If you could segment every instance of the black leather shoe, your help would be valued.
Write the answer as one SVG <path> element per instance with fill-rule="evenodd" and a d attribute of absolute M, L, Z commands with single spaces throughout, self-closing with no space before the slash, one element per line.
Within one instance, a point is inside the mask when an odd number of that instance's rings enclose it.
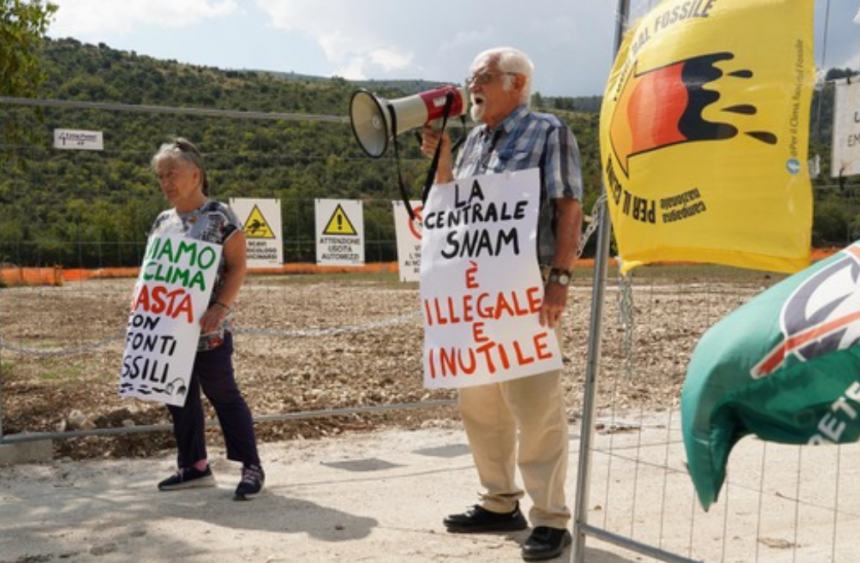
<path fill-rule="evenodd" d="M 572 541 L 572 537 L 567 529 L 560 529 L 543 526 L 537 526 L 532 532 L 522 547 L 522 556 L 525 561 L 536 561 L 550 559 L 560 556 L 566 547 L 570 545 Z"/>
<path fill-rule="evenodd" d="M 443 521 L 447 531 L 461 533 L 492 532 L 513 531 L 527 529 L 527 523 L 519 509 L 518 503 L 516 508 L 508 513 L 498 513 L 487 510 L 476 504 L 464 513 L 448 515 Z"/>

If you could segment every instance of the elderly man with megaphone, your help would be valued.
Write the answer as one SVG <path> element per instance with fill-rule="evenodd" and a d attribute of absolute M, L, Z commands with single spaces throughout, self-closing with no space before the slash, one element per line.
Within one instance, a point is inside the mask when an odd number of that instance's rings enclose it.
<path fill-rule="evenodd" d="M 456 158 L 452 158 L 450 137 L 426 125 L 422 131 L 422 153 L 432 157 L 441 142 L 436 178 L 437 186 L 459 178 L 539 167 L 541 193 L 538 220 L 538 258 L 545 284 L 539 323 L 552 328 L 557 327 L 568 300 L 568 288 L 580 233 L 582 185 L 578 145 L 568 127 L 554 115 L 532 112 L 529 108 L 533 63 L 518 49 L 503 47 L 483 51 L 473 61 L 466 84 L 471 104 L 471 117 L 480 124 L 470 132 Z M 519 530 L 528 527 L 517 502 L 523 495 L 514 478 L 516 460 L 533 504 L 528 516 L 534 528 L 521 550 L 526 561 L 557 557 L 572 541 L 567 528 L 571 514 L 565 502 L 564 486 L 568 454 L 568 434 L 560 370 L 518 379 L 459 389 L 459 407 L 482 486 L 486 489 L 480 503 L 463 513 L 450 515 L 443 520 L 449 532 L 489 532 Z"/>

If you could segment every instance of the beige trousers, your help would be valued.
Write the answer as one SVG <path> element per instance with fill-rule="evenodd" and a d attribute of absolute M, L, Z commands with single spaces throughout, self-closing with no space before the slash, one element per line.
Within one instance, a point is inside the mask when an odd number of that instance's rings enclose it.
<path fill-rule="evenodd" d="M 502 513 L 512 511 L 524 492 L 515 484 L 515 465 L 519 465 L 525 488 L 534 503 L 528 517 L 533 526 L 567 527 L 571 515 L 566 503 L 564 488 L 568 457 L 568 428 L 564 406 L 560 370 L 504 382 L 460 389 L 458 404 L 480 480 L 484 489 L 481 506 L 490 511 Z"/>

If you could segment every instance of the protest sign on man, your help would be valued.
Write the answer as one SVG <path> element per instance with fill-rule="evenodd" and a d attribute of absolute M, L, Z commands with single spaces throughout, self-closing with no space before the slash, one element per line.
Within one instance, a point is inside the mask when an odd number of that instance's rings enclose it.
<path fill-rule="evenodd" d="M 423 359 L 425 388 L 464 387 L 504 381 L 560 369 L 562 362 L 555 332 L 539 324 L 539 312 L 543 296 L 543 288 L 536 255 L 539 178 L 537 169 L 467 178 L 433 188 L 423 211 L 421 274 L 421 300 L 425 332 Z"/>

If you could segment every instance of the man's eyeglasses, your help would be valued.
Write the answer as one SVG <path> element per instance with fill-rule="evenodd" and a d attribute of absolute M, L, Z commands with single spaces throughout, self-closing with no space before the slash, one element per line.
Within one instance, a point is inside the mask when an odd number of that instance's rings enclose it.
<path fill-rule="evenodd" d="M 497 76 L 508 75 L 513 76 L 517 74 L 513 72 L 485 72 L 481 73 L 477 73 L 470 76 L 465 79 L 464 83 L 466 87 L 479 86 L 485 85 L 491 83 Z"/>

